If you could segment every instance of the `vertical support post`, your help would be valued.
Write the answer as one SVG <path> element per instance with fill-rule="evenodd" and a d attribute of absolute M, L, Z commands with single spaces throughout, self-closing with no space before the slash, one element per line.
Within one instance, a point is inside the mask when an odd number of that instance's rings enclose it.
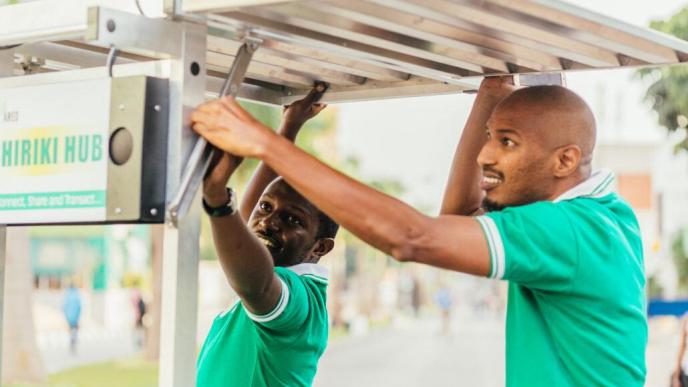
<path fill-rule="evenodd" d="M 167 219 L 164 232 L 162 274 L 162 288 L 159 387 L 195 387 L 196 327 L 197 317 L 199 240 L 200 234 L 200 198 L 197 194 L 187 215 L 175 225 Z M 205 26 L 186 22 L 179 22 L 184 24 L 183 36 L 180 42 L 181 56 L 173 60 L 170 81 L 170 109 L 167 178 L 166 192 L 170 195 L 178 191 L 183 167 L 197 138 L 189 126 L 189 116 L 195 107 L 204 101 L 206 74 L 205 55 L 207 30 Z"/>
<path fill-rule="evenodd" d="M 6 247 L 6 237 L 7 227 L 4 225 L 0 225 L 0 381 L 2 380 L 3 348 L 4 316 L 5 285 L 5 281 Z M 10 49 L 3 50 L 0 50 L 0 77 L 8 77 L 13 75 L 14 67 L 14 52 Z"/>

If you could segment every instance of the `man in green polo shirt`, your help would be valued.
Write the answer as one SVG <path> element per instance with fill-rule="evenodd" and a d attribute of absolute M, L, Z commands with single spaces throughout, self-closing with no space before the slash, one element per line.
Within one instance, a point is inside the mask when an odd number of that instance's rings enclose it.
<path fill-rule="evenodd" d="M 510 78 L 488 78 L 483 82 L 458 146 L 442 206 L 442 213 L 449 215 L 475 215 L 485 235 L 490 257 L 488 277 L 509 280 L 506 337 L 507 386 L 642 386 L 646 377 L 645 352 L 647 333 L 644 292 L 645 279 L 642 248 L 638 223 L 629 205 L 613 192 L 614 176 L 607 170 L 590 171 L 595 135 L 595 120 L 585 102 L 572 92 L 560 87 L 538 87 L 517 91 Z M 545 200 L 534 200 L 541 191 L 537 169 L 547 168 L 550 161 L 542 150 L 560 149 L 571 143 L 578 144 L 579 160 L 578 169 L 584 179 Z M 531 163 L 515 161 L 530 143 L 536 146 L 526 150 Z M 568 157 L 563 151 L 561 168 Z"/>
<path fill-rule="evenodd" d="M 260 165 L 248 188 L 239 214 L 233 192 L 225 187 L 240 160 L 222 153 L 204 183 L 204 208 L 210 217 L 215 245 L 221 265 L 230 284 L 242 300 L 219 315 L 213 323 L 198 358 L 197 385 L 201 387 L 287 387 L 310 386 L 316 372 L 318 361 L 326 347 L 328 335 L 328 319 L 326 307 L 327 270 L 316 263 L 332 249 L 338 226 L 294 190 L 281 178 L 264 187 L 277 176 L 264 165 Z M 325 89 L 320 85 L 304 99 L 293 104 L 285 110 L 280 133 L 292 141 L 303 123 L 323 109 L 324 105 L 315 103 Z"/>
<path fill-rule="evenodd" d="M 440 217 L 431 217 L 331 169 L 267 129 L 239 107 L 233 99 L 227 98 L 203 105 L 191 115 L 194 129 L 216 146 L 235 155 L 260 158 L 316 206 L 356 236 L 403 262 L 417 262 L 470 274 L 510 280 L 507 327 L 507 387 L 566 386 L 643 386 L 646 372 L 644 357 L 647 335 L 645 311 L 643 258 L 638 223 L 628 204 L 609 190 L 614 181 L 610 172 L 592 172 L 591 163 L 595 140 L 595 120 L 587 104 L 577 94 L 559 86 L 539 86 L 513 91 L 503 81 L 487 80 L 482 84 L 455 157 Z"/>

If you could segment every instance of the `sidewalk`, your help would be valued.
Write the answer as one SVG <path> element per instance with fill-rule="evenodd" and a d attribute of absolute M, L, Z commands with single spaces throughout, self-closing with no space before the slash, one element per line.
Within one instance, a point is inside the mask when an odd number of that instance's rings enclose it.
<path fill-rule="evenodd" d="M 68 333 L 54 333 L 38 336 L 38 344 L 48 373 L 52 373 L 86 364 L 103 362 L 119 358 L 127 358 L 135 355 L 140 350 L 136 347 L 132 332 L 122 331 L 116 332 L 92 329 L 80 332 L 76 355 L 70 352 Z"/>

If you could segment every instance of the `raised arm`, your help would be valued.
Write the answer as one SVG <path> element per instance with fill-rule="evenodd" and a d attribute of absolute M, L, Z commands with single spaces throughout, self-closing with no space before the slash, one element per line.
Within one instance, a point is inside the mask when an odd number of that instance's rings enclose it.
<path fill-rule="evenodd" d="M 284 108 L 282 119 L 278 132 L 282 136 L 292 142 L 294 142 L 301 128 L 305 122 L 314 117 L 328 105 L 316 103 L 320 100 L 327 88 L 325 84 L 318 82 L 306 97 L 289 105 Z M 240 206 L 240 211 L 242 218 L 246 221 L 248 220 L 252 211 L 258 202 L 264 190 L 278 175 L 265 164 L 261 162 L 257 168 L 249 183 Z"/>
<path fill-rule="evenodd" d="M 486 77 L 481 84 L 470 114 L 462 132 L 461 137 L 454 156 L 441 207 L 441 215 L 471 215 L 480 210 L 482 199 L 482 192 L 479 187 L 480 180 L 482 175 L 477 159 L 479 153 L 486 140 L 486 124 L 492 112 L 499 102 L 515 89 L 512 77 Z"/>
<path fill-rule="evenodd" d="M 265 247 L 248 228 L 238 212 L 234 214 L 210 218 L 214 243 L 221 266 L 230 285 L 238 294 L 246 308 L 253 313 L 261 315 L 270 312 L 278 302 L 282 290 L 281 283 L 274 272 L 273 262 L 269 252 Z M 218 208 L 229 202 L 226 186 L 229 179 L 241 160 L 224 152 L 219 158 L 204 181 L 204 201 L 210 208 Z"/>
<path fill-rule="evenodd" d="M 293 187 L 336 221 L 366 242 L 401 261 L 413 261 L 476 275 L 488 275 L 490 264 L 487 242 L 478 223 L 472 217 L 454 216 L 428 217 L 400 201 L 362 184 L 332 169 L 296 147 L 289 141 L 277 135 L 253 118 L 231 98 L 224 98 L 201 106 L 192 114 L 193 128 L 218 148 L 243 156 L 260 158 Z"/>

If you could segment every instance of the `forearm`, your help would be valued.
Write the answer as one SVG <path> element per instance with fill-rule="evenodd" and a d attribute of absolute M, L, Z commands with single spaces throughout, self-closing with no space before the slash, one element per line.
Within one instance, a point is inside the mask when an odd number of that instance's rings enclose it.
<path fill-rule="evenodd" d="M 270 291 L 276 284 L 277 279 L 274 274 L 273 262 L 269 252 L 265 247 L 246 226 L 239 214 L 218 217 L 210 217 L 214 242 L 219 260 L 230 285 L 249 305 L 253 312 L 261 313 L 269 310 L 275 305 L 277 300 L 271 300 Z"/>
<path fill-rule="evenodd" d="M 494 108 L 502 98 L 483 94 L 478 94 L 466 123 L 462 132 L 460 141 L 456 149 L 445 189 L 441 210 L 441 214 L 470 215 L 480 208 L 482 200 L 482 192 L 479 186 L 481 175 L 481 170 L 477 162 L 477 158 L 486 140 L 486 124 Z"/>
<path fill-rule="evenodd" d="M 278 175 L 268 166 L 262 161 L 258 166 L 249 183 L 240 206 L 240 213 L 243 219 L 247 221 L 265 189 Z M 293 143 L 301 126 L 300 124 L 293 124 L 283 121 L 278 131 L 279 134 Z"/>
<path fill-rule="evenodd" d="M 275 138 L 267 143 L 261 158 L 303 195 L 342 226 L 367 243 L 401 261 L 415 261 L 449 269 L 479 275 L 486 275 L 489 270 L 489 254 L 478 224 L 473 219 L 466 217 L 454 217 L 450 219 L 436 219 L 428 217 L 400 201 L 356 181 L 332 169 L 283 139 Z"/>
<path fill-rule="evenodd" d="M 400 253 L 402 234 L 413 234 L 426 221 L 427 217 L 414 209 L 397 200 L 356 181 L 327 166 L 281 137 L 274 136 L 266 144 L 262 154 L 258 155 L 262 160 L 319 209 L 326 213 L 341 225 L 368 243 L 384 252 L 397 257 Z"/>

